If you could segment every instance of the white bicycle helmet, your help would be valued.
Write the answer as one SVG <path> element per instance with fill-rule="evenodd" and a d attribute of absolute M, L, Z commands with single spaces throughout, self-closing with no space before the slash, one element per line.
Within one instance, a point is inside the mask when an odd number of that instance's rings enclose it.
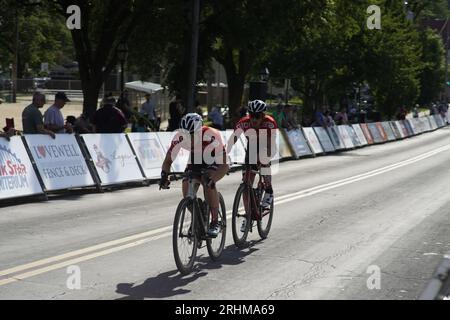
<path fill-rule="evenodd" d="M 181 129 L 188 131 L 191 134 L 201 129 L 203 125 L 203 118 L 198 114 L 194 113 L 190 113 L 183 117 L 181 121 Z"/>
<path fill-rule="evenodd" d="M 266 103 L 260 100 L 257 100 L 249 102 L 248 107 L 249 114 L 250 113 L 262 113 L 267 111 L 267 107 Z"/>

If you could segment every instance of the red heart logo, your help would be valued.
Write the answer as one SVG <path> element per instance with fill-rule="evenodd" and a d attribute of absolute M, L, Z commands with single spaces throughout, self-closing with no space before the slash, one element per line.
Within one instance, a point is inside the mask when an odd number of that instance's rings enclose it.
<path fill-rule="evenodd" d="M 37 148 L 39 153 L 42 157 L 43 158 L 47 157 L 46 156 L 46 150 L 44 146 L 38 146 L 38 148 Z"/>

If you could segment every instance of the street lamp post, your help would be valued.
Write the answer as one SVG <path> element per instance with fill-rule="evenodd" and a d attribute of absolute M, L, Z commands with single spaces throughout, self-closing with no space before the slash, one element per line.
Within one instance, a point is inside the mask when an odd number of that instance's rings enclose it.
<path fill-rule="evenodd" d="M 118 47 L 117 48 L 117 55 L 119 60 L 121 64 L 121 92 L 125 91 L 124 90 L 125 83 L 124 79 L 125 67 L 125 63 L 127 59 L 129 50 L 127 45 L 124 41 L 124 43 L 120 43 Z"/>

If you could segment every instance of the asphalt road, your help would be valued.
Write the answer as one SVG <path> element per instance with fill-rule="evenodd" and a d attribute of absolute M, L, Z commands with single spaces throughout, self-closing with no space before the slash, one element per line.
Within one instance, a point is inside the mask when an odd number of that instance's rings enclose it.
<path fill-rule="evenodd" d="M 170 191 L 160 192 L 156 186 L 116 191 L 102 194 L 75 194 L 69 197 L 56 197 L 48 201 L 0 207 L 0 299 L 221 299 L 417 299 L 444 254 L 450 250 L 450 197 L 448 185 L 450 178 L 450 128 L 405 140 L 318 158 L 282 163 L 279 172 L 273 177 L 277 198 L 273 227 L 268 240 L 258 241 L 257 233 L 250 236 L 251 247 L 238 251 L 232 243 L 231 228 L 227 229 L 227 244 L 222 260 L 216 263 L 211 262 L 205 249 L 200 250 L 194 274 L 183 278 L 177 273 L 172 253 L 171 228 L 175 209 L 180 199 L 180 183 L 175 183 Z M 219 186 L 229 210 L 241 177 L 238 172 L 226 177 Z M 81 272 L 81 289 L 69 289 L 74 269 Z M 367 282 L 380 271 L 379 288 L 368 289 Z"/>

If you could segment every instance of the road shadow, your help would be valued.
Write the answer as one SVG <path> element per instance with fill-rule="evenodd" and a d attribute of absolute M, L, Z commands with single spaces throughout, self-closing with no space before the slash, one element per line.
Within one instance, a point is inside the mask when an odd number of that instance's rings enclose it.
<path fill-rule="evenodd" d="M 133 300 L 156 299 L 161 299 L 185 295 L 192 292 L 184 287 L 206 276 L 210 270 L 215 270 L 220 269 L 224 266 L 236 266 L 245 262 L 245 258 L 250 255 L 259 250 L 253 246 L 260 242 L 250 242 L 247 248 L 239 250 L 233 245 L 224 249 L 221 259 L 214 263 L 205 252 L 197 257 L 192 275 L 183 276 L 176 270 L 171 271 L 159 274 L 155 277 L 149 278 L 141 284 L 137 285 L 134 283 L 121 283 L 116 286 L 116 293 L 123 295 L 125 296 L 116 300 Z"/>

